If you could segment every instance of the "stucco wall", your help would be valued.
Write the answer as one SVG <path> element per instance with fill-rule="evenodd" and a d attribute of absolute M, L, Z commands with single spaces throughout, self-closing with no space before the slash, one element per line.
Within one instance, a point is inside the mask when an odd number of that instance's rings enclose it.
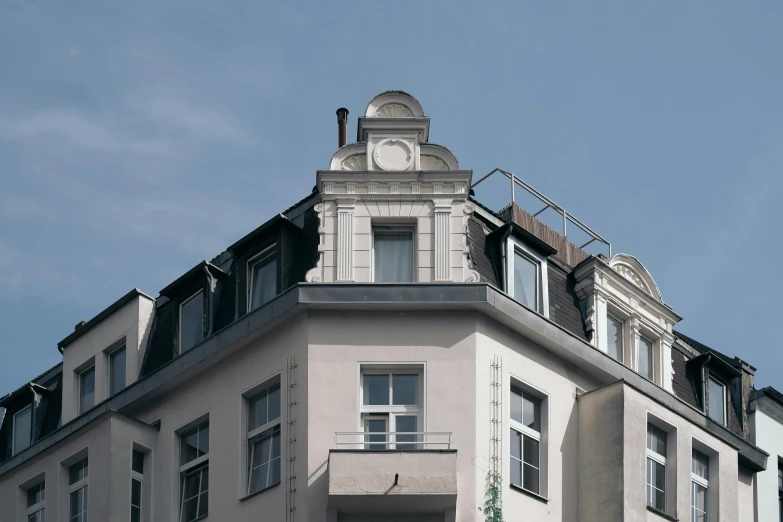
<path fill-rule="evenodd" d="M 754 428 L 755 444 L 762 449 L 770 454 L 766 470 L 758 473 L 756 477 L 755 491 L 758 507 L 758 522 L 775 522 L 779 521 L 778 492 L 778 468 L 780 460 L 783 455 L 783 425 L 759 408 L 751 415 L 751 424 Z"/>

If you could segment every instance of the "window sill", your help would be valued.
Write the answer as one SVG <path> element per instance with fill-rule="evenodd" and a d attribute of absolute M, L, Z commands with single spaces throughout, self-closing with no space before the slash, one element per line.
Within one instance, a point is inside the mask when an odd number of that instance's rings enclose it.
<path fill-rule="evenodd" d="M 674 522 L 678 522 L 680 520 L 679 519 L 650 505 L 647 505 L 647 510 L 652 512 L 666 519 L 667 520 Z"/>
<path fill-rule="evenodd" d="M 514 490 L 520 492 L 537 500 L 544 503 L 548 503 L 548 498 L 544 497 L 539 494 L 535 493 L 520 486 L 513 484 L 509 484 L 510 488 Z"/>
<path fill-rule="evenodd" d="M 263 493 L 280 485 L 281 483 L 282 482 L 278 482 L 278 483 L 268 486 L 265 488 L 246 495 L 237 499 L 241 502 L 242 502 L 262 493 Z"/>

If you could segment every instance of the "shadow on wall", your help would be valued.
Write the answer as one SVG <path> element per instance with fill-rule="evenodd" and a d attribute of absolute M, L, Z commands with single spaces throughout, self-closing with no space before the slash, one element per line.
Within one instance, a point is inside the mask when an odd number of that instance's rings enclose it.
<path fill-rule="evenodd" d="M 560 447 L 562 467 L 561 473 L 562 481 L 562 518 L 563 522 L 576 522 L 578 518 L 578 442 L 578 410 L 576 400 L 574 402 L 564 434 L 562 443 Z"/>

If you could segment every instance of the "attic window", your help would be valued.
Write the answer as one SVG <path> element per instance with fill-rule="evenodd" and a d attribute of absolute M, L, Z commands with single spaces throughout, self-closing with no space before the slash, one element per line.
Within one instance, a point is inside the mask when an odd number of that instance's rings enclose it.
<path fill-rule="evenodd" d="M 506 246 L 506 272 L 507 276 L 506 291 L 514 300 L 538 313 L 548 317 L 548 293 L 547 264 L 546 257 L 542 255 L 522 242 L 516 240 L 513 236 L 509 236 Z"/>
<path fill-rule="evenodd" d="M 249 292 L 249 310 L 251 311 L 261 306 L 276 296 L 278 292 L 277 277 L 277 260 L 276 251 L 274 246 L 263 251 L 248 261 L 248 270 L 250 283 Z"/>
<path fill-rule="evenodd" d="M 710 418 L 722 425 L 726 425 L 725 412 L 726 398 L 725 385 L 714 378 L 710 376 L 708 387 L 708 414 Z"/>
<path fill-rule="evenodd" d="M 28 406 L 23 409 L 14 415 L 13 428 L 13 454 L 16 454 L 21 451 L 30 446 L 32 433 L 32 406 Z"/>
<path fill-rule="evenodd" d="M 414 231 L 412 227 L 398 227 L 376 226 L 373 230 L 373 249 L 374 281 L 390 283 L 414 282 Z"/>
<path fill-rule="evenodd" d="M 203 291 L 200 290 L 180 305 L 180 353 L 184 353 L 192 348 L 203 340 L 204 320 Z"/>

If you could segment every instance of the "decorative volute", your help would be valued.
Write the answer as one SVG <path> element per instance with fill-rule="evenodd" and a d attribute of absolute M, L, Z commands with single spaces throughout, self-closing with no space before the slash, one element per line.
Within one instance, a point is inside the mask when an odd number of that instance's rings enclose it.
<path fill-rule="evenodd" d="M 453 282 L 478 281 L 478 275 L 469 265 L 466 242 L 467 221 L 474 208 L 467 200 L 472 172 L 460 170 L 457 159 L 447 148 L 429 142 L 430 120 L 415 97 L 400 91 L 388 91 L 370 100 L 364 115 L 358 119 L 357 142 L 344 145 L 332 156 L 328 170 L 317 172 L 317 185 L 323 200 L 316 208 L 321 222 L 320 257 L 318 266 L 307 273 L 307 280 L 314 282 L 350 281 L 361 282 L 374 282 L 374 235 L 376 228 L 402 227 L 413 231 L 413 282 Z"/>

